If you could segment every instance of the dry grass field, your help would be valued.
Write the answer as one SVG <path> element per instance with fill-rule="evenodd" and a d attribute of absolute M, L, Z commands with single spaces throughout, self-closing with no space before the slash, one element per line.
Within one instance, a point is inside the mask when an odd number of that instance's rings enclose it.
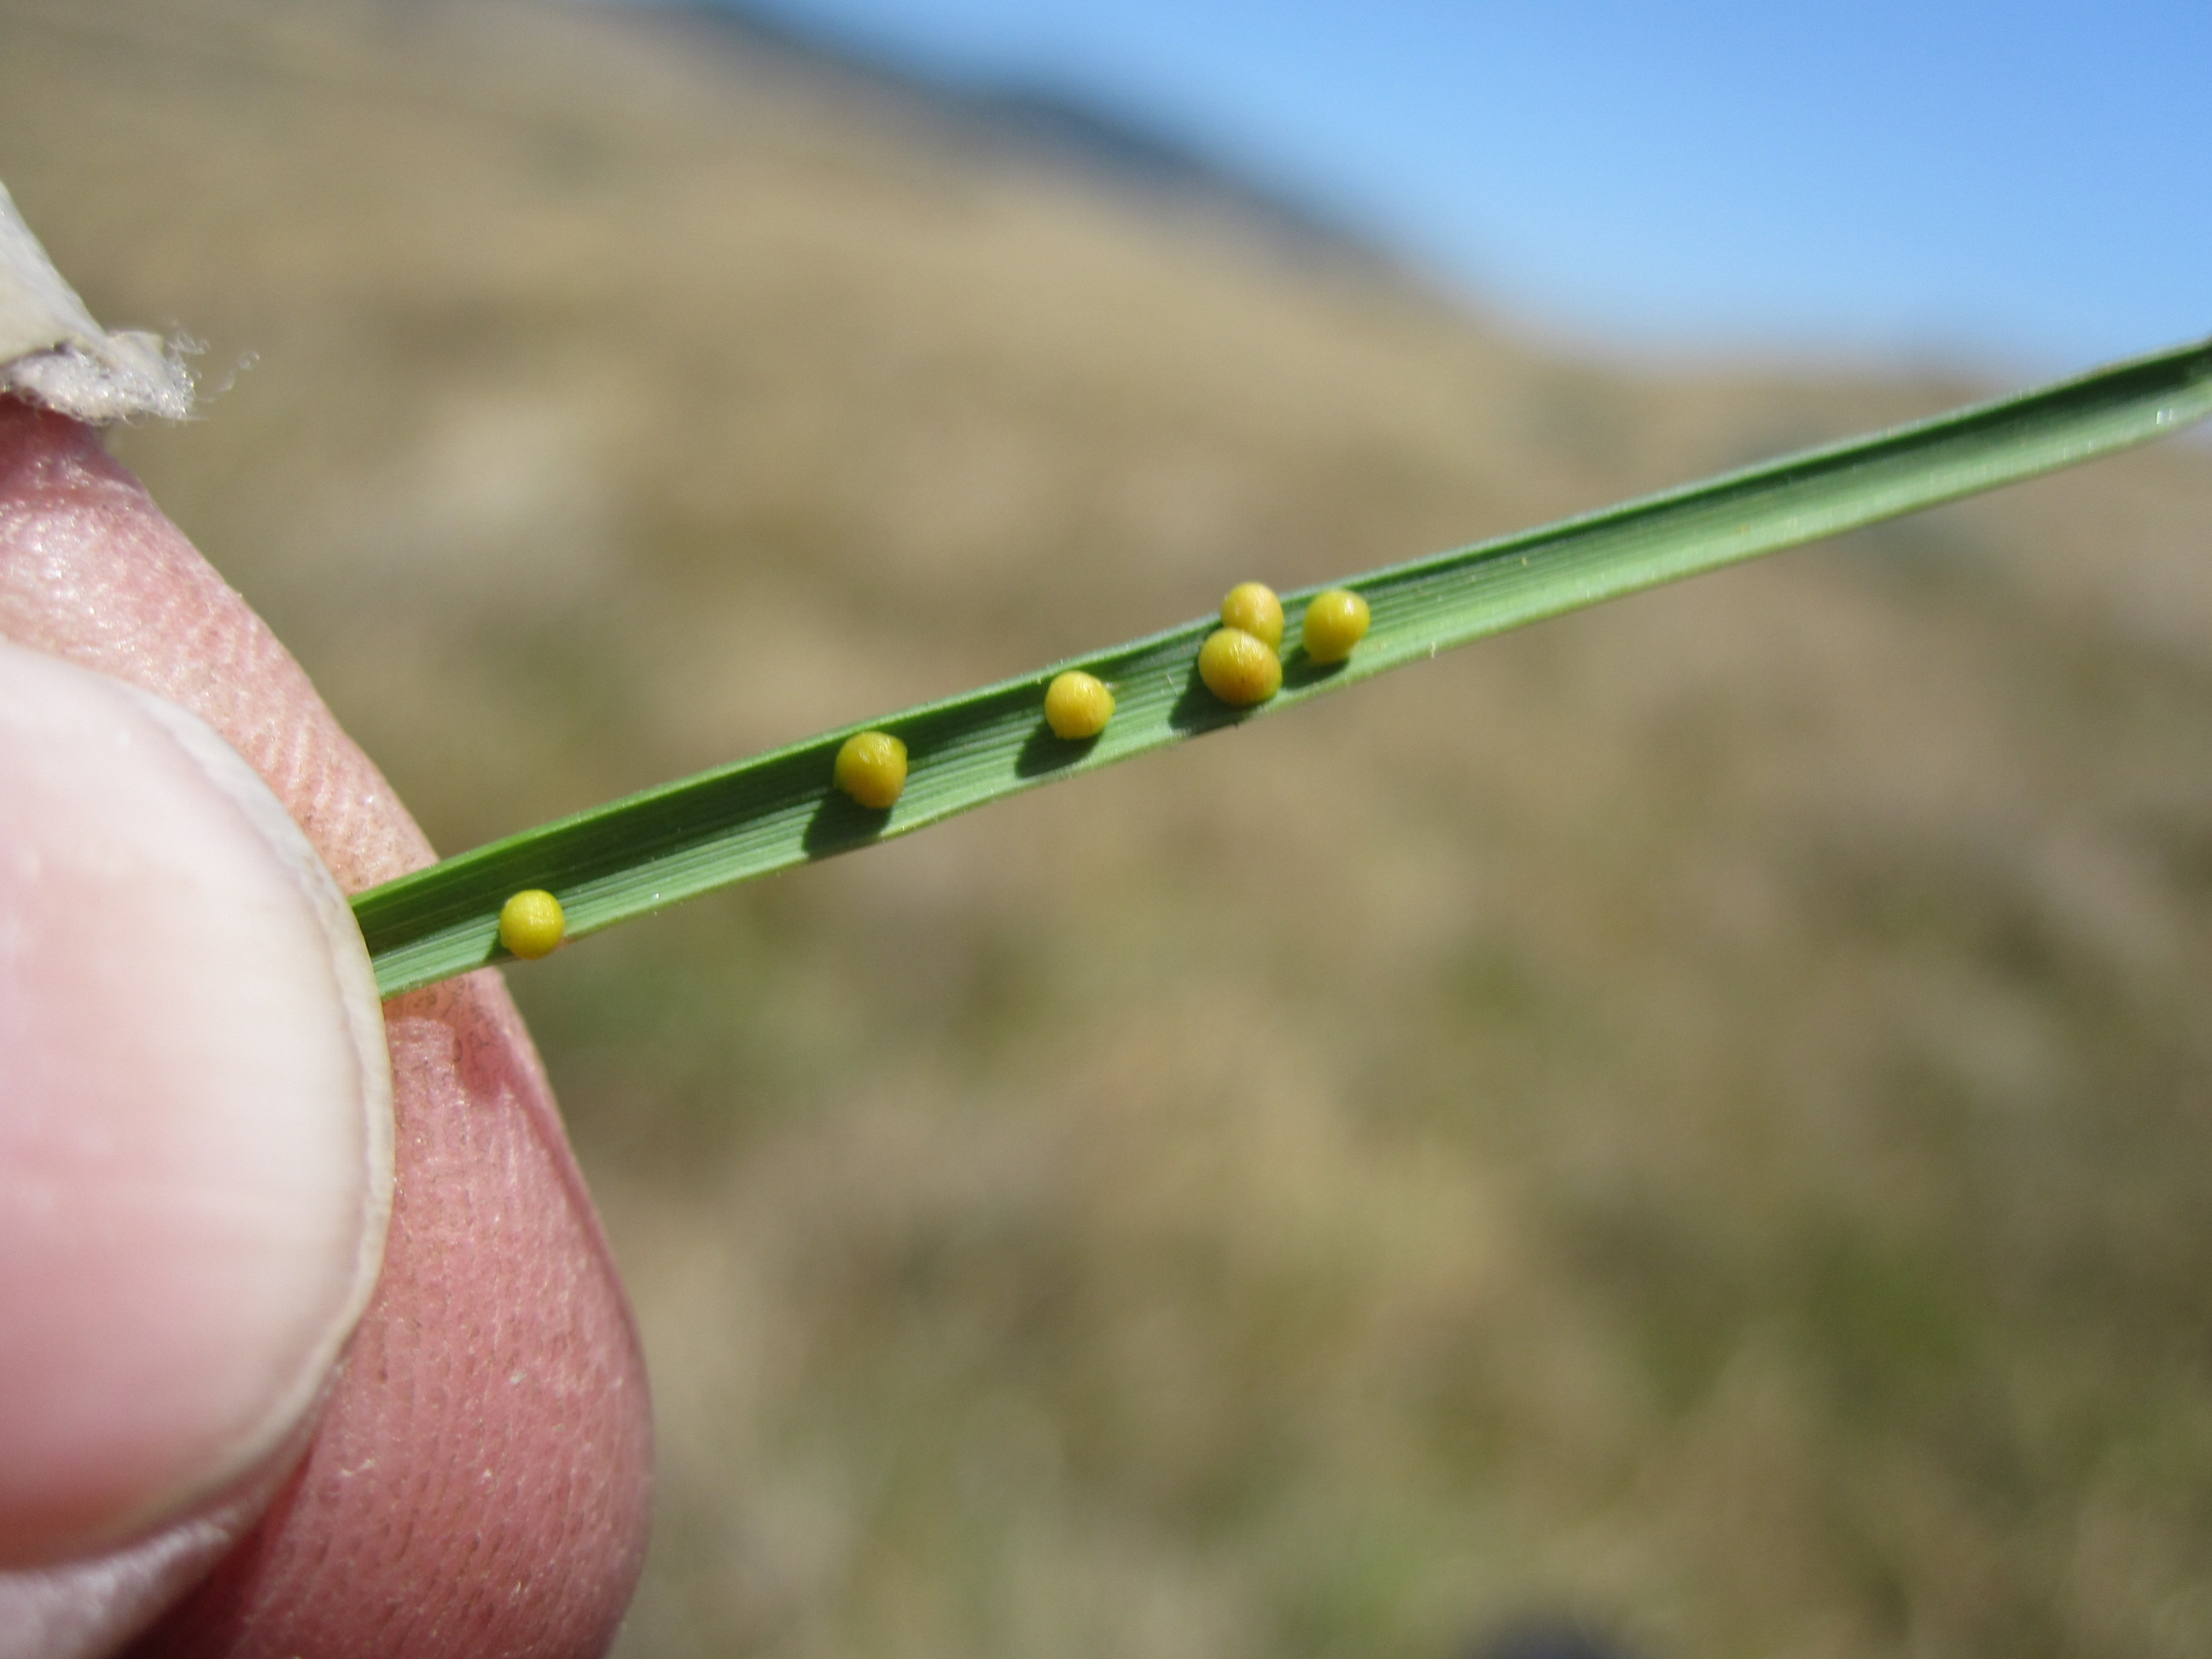
<path fill-rule="evenodd" d="M 660 1519 L 623 1655 L 1443 1658 L 1522 1610 L 1571 1609 L 1656 1659 L 2195 1659 L 2212 1639 L 2212 461 L 2203 445 L 2152 452 L 1507 637 L 1319 706 L 707 902 L 514 972 L 635 1294 L 659 1401 Z M 1244 575 L 1291 586 L 1410 556 L 1976 395 L 1911 374 L 1626 368 L 1538 346 L 1346 251 L 995 143 L 863 78 L 762 52 L 691 21 L 512 3 L 0 0 L 0 175 L 103 319 L 193 332 L 212 395 L 195 425 L 118 433 L 116 448 L 284 635 L 447 851 L 715 762 L 1202 613 Z"/>

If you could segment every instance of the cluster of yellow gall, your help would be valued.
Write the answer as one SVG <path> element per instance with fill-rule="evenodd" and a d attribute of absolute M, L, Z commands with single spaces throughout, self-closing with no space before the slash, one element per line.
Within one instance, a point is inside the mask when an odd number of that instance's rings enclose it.
<path fill-rule="evenodd" d="M 1200 678 L 1212 694 L 1229 705 L 1244 708 L 1266 702 L 1280 690 L 1283 674 L 1280 654 L 1285 616 L 1279 598 L 1262 582 L 1239 583 L 1224 598 L 1220 612 L 1222 626 L 1206 639 L 1197 660 Z M 1330 589 L 1316 596 L 1307 605 L 1302 622 L 1302 642 L 1307 659 L 1318 665 L 1332 665 L 1346 660 L 1367 631 L 1370 618 L 1369 605 L 1359 594 L 1346 589 Z M 1064 740 L 1086 740 L 1102 732 L 1115 708 L 1113 693 L 1103 682 L 1079 670 L 1056 676 L 1045 694 L 1045 715 L 1054 733 Z"/>
<path fill-rule="evenodd" d="M 1201 679 L 1216 697 L 1233 707 L 1253 707 L 1274 696 L 1283 683 L 1279 651 L 1285 626 L 1279 598 L 1262 583 L 1244 582 L 1231 589 L 1221 607 L 1222 627 L 1208 637 L 1200 649 L 1198 665 Z M 1330 589 L 1308 604 L 1302 623 L 1302 645 L 1310 661 L 1328 665 L 1346 660 L 1367 631 L 1370 611 L 1364 599 L 1348 589 Z"/>
<path fill-rule="evenodd" d="M 1254 707 L 1273 696 L 1281 688 L 1285 615 L 1279 599 L 1267 585 L 1249 580 L 1232 588 L 1221 605 L 1221 626 L 1204 641 L 1198 658 L 1199 676 L 1213 695 L 1233 708 Z M 887 811 L 899 799 L 906 781 L 908 756 L 900 738 L 872 730 L 848 737 L 837 753 L 833 771 L 836 786 L 861 806 Z M 1115 697 L 1109 685 L 1088 672 L 1071 669 L 1054 678 L 1042 700 L 1045 720 L 1056 738 L 1069 742 L 1088 741 L 1102 734 L 1115 711 Z M 1366 600 L 1348 589 L 1331 589 L 1315 597 L 1304 610 L 1301 640 L 1308 659 L 1322 665 L 1345 661 L 1367 631 L 1370 616 Z"/>
<path fill-rule="evenodd" d="M 1222 627 L 1206 638 L 1197 658 L 1200 678 L 1215 696 L 1234 708 L 1255 707 L 1276 695 L 1282 684 L 1281 647 L 1285 619 L 1279 597 L 1264 584 L 1248 580 L 1231 589 L 1221 607 Z M 864 808 L 886 812 L 900 799 L 908 775 L 908 752 L 902 740 L 885 732 L 865 731 L 847 738 L 836 754 L 832 775 L 836 787 Z M 1370 612 L 1365 599 L 1346 589 L 1331 589 L 1315 597 L 1304 609 L 1301 640 L 1308 659 L 1323 665 L 1345 661 L 1368 630 Z M 1090 673 L 1071 670 L 1054 677 L 1044 695 L 1043 714 L 1054 736 L 1065 741 L 1088 741 L 1103 732 L 1115 710 L 1111 688 Z M 504 903 L 498 923 L 499 941 L 514 957 L 538 959 L 557 949 L 567 935 L 565 913 L 556 896 L 535 888 L 515 893 Z"/>

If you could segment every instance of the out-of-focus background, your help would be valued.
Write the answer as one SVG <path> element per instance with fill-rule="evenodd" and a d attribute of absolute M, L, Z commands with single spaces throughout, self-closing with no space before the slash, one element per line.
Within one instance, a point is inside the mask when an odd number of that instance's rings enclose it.
<path fill-rule="evenodd" d="M 662 1431 L 659 1530 L 623 1655 L 1455 1656 L 1523 1614 L 1577 1618 L 1650 1659 L 2201 1656 L 2212 1631 L 2212 454 L 2183 443 L 1511 635 L 1314 708 L 705 902 L 514 972 L 640 1309 Z M 965 96 L 703 12 L 469 0 L 0 0 L 0 176 L 104 321 L 188 329 L 213 393 L 197 424 L 118 433 L 116 449 L 281 632 L 447 851 L 716 762 L 1205 612 L 1237 578 L 1296 585 L 1439 549 L 1983 393 L 1975 374 L 1583 348 L 1404 267 L 1305 210 L 1049 99 Z"/>

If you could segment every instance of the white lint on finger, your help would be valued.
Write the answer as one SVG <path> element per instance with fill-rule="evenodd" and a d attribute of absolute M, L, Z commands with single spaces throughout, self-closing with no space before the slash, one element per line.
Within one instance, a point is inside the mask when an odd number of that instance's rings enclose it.
<path fill-rule="evenodd" d="M 105 423 L 143 415 L 179 420 L 191 414 L 194 394 L 191 377 L 178 349 L 151 332 L 103 330 L 52 263 L 15 208 L 3 185 L 0 186 L 0 389 L 88 423 Z"/>

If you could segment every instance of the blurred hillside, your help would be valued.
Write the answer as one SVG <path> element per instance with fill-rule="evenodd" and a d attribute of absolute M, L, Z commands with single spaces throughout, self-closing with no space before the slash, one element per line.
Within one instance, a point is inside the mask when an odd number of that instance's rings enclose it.
<path fill-rule="evenodd" d="M 2212 1637 L 2212 459 L 2201 445 L 2148 453 L 1505 638 L 1322 705 L 678 911 L 514 973 L 638 1301 L 660 1402 L 659 1531 L 624 1654 L 1443 1656 L 1524 1608 L 1577 1609 L 1658 1659 L 2201 1656 Z M 1982 389 L 1880 375 L 1638 374 L 1537 349 L 1358 256 L 1190 190 L 1140 186 L 987 138 L 923 100 L 684 17 L 428 0 L 0 0 L 0 176 L 104 321 L 188 329 L 215 394 L 196 425 L 118 433 L 115 447 L 283 635 L 447 851 L 690 769 L 1202 613 L 1239 577 L 1295 585 L 1413 556 L 1958 401 Z"/>

